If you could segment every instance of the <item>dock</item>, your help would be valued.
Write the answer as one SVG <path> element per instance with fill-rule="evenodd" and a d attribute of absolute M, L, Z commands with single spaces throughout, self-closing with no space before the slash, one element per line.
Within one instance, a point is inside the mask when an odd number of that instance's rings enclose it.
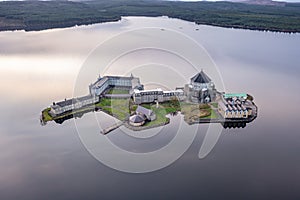
<path fill-rule="evenodd" d="M 121 121 L 119 122 L 118 122 L 112 125 L 111 126 L 100 131 L 101 134 L 105 135 L 114 130 L 118 128 L 124 124 L 126 122 Z"/>

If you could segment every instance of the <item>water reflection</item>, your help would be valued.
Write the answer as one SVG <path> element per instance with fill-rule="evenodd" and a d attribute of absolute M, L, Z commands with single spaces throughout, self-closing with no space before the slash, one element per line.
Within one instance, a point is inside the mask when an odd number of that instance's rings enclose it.
<path fill-rule="evenodd" d="M 245 122 L 226 122 L 222 123 L 222 126 L 225 128 L 230 128 L 228 129 L 233 128 L 245 128 L 247 123 Z"/>
<path fill-rule="evenodd" d="M 177 112 L 173 112 L 169 113 L 168 118 L 171 116 L 172 118 L 178 115 L 179 113 L 183 117 L 186 123 L 187 124 L 191 125 L 196 124 L 200 124 L 207 123 L 205 124 L 212 123 L 220 123 L 223 127 L 224 129 L 239 128 L 244 128 L 247 126 L 245 125 L 254 121 L 256 117 L 254 117 L 250 119 L 246 122 L 242 122 L 238 121 L 236 122 L 232 121 L 228 122 L 225 121 L 227 120 L 221 119 L 221 120 L 226 122 L 219 122 L 213 119 L 201 119 L 196 122 L 190 123 L 190 120 L 188 120 L 184 117 L 185 115 L 180 113 L 180 112 L 175 111 Z M 75 118 L 73 119 L 75 119 L 83 117 L 86 113 L 96 112 L 100 112 L 102 111 L 98 108 L 94 108 L 94 109 L 82 111 L 83 112 L 76 112 L 76 114 L 70 114 L 58 119 L 54 119 L 54 120 L 57 124 L 61 124 L 68 120 Z M 47 125 L 40 121 L 41 125 Z"/>

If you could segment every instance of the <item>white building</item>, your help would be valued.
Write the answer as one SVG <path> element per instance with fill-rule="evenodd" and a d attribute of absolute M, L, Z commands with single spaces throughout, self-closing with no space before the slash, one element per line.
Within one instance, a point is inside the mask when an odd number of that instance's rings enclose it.
<path fill-rule="evenodd" d="M 133 101 L 137 104 L 147 103 L 156 102 L 154 101 L 163 102 L 173 100 L 177 100 L 181 101 L 185 99 L 184 92 L 182 89 L 180 89 L 169 91 L 164 91 L 160 88 L 156 88 L 158 89 L 148 90 L 134 90 L 132 97 L 133 97 Z"/>
<path fill-rule="evenodd" d="M 51 109 L 49 113 L 53 116 L 57 115 L 70 111 L 82 108 L 82 107 L 94 104 L 98 102 L 99 102 L 99 96 L 96 96 L 89 95 L 81 97 L 70 99 L 55 103 L 52 103 L 54 104 L 50 106 Z"/>

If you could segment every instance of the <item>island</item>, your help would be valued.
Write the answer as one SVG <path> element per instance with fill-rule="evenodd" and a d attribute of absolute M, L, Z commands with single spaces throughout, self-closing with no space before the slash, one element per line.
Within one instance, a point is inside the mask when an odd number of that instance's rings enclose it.
<path fill-rule="evenodd" d="M 202 70 L 191 78 L 190 82 L 181 87 L 177 87 L 173 90 L 163 90 L 160 88 L 146 90 L 138 77 L 132 75 L 128 76 L 99 76 L 97 80 L 88 87 L 89 92 L 86 96 L 72 98 L 57 102 L 53 102 L 49 107 L 43 110 L 40 116 L 40 123 L 45 126 L 50 120 L 60 124 L 69 119 L 82 117 L 87 112 L 101 111 L 118 119 L 120 121 L 106 129 L 102 130 L 102 134 L 106 134 L 115 129 L 123 125 L 132 130 L 137 131 L 162 126 L 168 124 L 170 120 L 168 115 L 173 115 L 179 113 L 184 115 L 184 121 L 190 125 L 202 123 L 221 123 L 224 128 L 237 127 L 245 127 L 247 123 L 253 121 L 257 116 L 257 107 L 253 101 L 253 97 L 245 93 L 226 93 L 217 91 L 214 83 L 205 72 Z"/>

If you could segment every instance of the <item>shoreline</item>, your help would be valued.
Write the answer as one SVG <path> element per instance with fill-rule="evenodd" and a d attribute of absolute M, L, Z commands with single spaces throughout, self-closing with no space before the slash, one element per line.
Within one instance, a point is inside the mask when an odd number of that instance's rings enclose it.
<path fill-rule="evenodd" d="M 227 29 L 244 30 L 252 31 L 267 32 L 273 33 L 294 34 L 299 34 L 300 30 L 289 30 L 270 28 L 271 29 L 266 28 L 252 27 L 237 25 L 222 25 L 214 23 L 197 23 L 196 21 L 192 21 L 181 18 L 162 15 L 158 16 L 150 16 L 144 15 L 142 16 L 121 16 L 121 17 L 117 19 L 104 21 L 94 22 L 85 22 L 69 25 L 66 23 L 65 25 L 53 26 L 44 26 L 43 28 L 31 27 L 26 27 L 4 28 L 0 26 L 0 33 L 3 32 L 13 32 L 17 31 L 34 32 L 38 32 L 50 30 L 71 28 L 89 26 L 98 25 L 116 22 L 121 22 L 123 17 L 150 17 L 148 18 L 155 17 L 167 17 L 170 19 L 175 19 L 182 20 L 186 22 L 196 23 L 194 24 L 197 25 L 209 26 Z"/>
<path fill-rule="evenodd" d="M 123 17 L 137 16 L 152 17 L 168 16 L 170 18 L 180 19 L 200 25 L 206 25 L 227 28 L 288 33 L 300 33 L 300 4 L 287 3 L 283 6 L 252 5 L 248 4 L 228 2 L 200 2 L 142 1 L 120 0 L 113 1 L 107 0 L 101 1 L 72 2 L 66 1 L 6 1 L 0 2 L 0 31 L 14 31 L 18 30 L 31 31 L 37 31 L 61 28 L 65 28 L 77 26 L 119 21 Z"/>

